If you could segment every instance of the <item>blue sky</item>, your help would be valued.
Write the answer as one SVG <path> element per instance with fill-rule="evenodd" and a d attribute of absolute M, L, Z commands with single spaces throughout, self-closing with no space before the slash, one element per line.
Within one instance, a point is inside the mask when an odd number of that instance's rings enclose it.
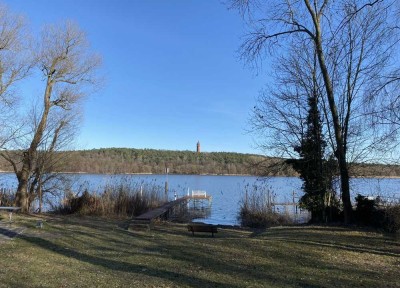
<path fill-rule="evenodd" d="M 117 0 L 63 0 L 14 0 L 5 2 L 13 12 L 25 14 L 33 30 L 37 31 L 45 24 L 71 19 L 78 23 L 87 34 L 93 49 L 104 57 L 101 72 L 105 79 L 103 87 L 84 102 L 84 120 L 76 149 L 86 149 L 112 147 L 147 148 L 173 150 L 195 150 L 197 141 L 201 141 L 202 151 L 223 151 L 247 153 L 260 153 L 254 146 L 252 138 L 246 131 L 249 114 L 255 103 L 255 99 L 265 83 L 265 77 L 256 74 L 239 60 L 237 52 L 246 29 L 237 11 L 230 10 L 219 0 Z"/>

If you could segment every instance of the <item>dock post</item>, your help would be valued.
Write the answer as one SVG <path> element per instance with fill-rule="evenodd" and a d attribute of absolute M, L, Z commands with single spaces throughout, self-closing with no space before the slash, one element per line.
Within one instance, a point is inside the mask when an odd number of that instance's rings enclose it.
<path fill-rule="evenodd" d="M 168 177 L 169 169 L 167 166 L 165 169 L 166 175 L 165 190 L 165 201 L 168 202 Z"/>

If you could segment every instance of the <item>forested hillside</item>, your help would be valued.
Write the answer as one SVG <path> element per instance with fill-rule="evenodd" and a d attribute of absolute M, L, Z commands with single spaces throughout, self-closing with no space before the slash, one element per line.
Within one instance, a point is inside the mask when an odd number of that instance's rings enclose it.
<path fill-rule="evenodd" d="M 281 160 L 255 155 L 235 153 L 220 152 L 204 153 L 206 152 L 198 153 L 190 151 L 175 151 L 144 149 L 112 148 L 108 149 L 100 149 L 68 152 L 70 161 L 74 165 L 69 165 L 67 171 L 72 172 L 111 173 L 145 173 L 162 174 L 168 169 L 170 174 L 230 174 L 259 175 L 263 169 L 261 166 L 281 162 Z M 288 173 L 292 174 L 294 171 L 277 171 L 280 176 Z"/>
<path fill-rule="evenodd" d="M 293 170 L 286 165 L 282 165 L 282 159 L 269 158 L 257 155 L 223 152 L 199 153 L 188 151 L 176 151 L 145 149 L 115 148 L 109 148 L 105 149 L 100 149 L 73 151 L 57 152 L 64 155 L 58 159 L 63 159 L 63 172 L 106 173 L 114 174 L 125 173 L 143 173 L 164 174 L 167 167 L 170 174 L 230 174 L 253 175 L 261 175 L 267 166 L 273 166 L 277 168 L 268 169 L 270 175 L 294 175 Z M 0 170 L 5 171 L 12 171 L 12 167 L 8 165 L 6 161 L 0 158 Z M 16 151 L 10 155 L 21 153 Z"/>
<path fill-rule="evenodd" d="M 57 157 L 65 163 L 61 163 L 62 172 L 107 173 L 111 174 L 128 173 L 143 173 L 164 174 L 167 167 L 170 174 L 202 174 L 231 175 L 237 174 L 242 175 L 285 176 L 297 176 L 296 172 L 289 165 L 285 164 L 285 160 L 280 158 L 271 158 L 258 155 L 224 152 L 197 153 L 190 151 L 176 151 L 145 149 L 115 148 L 100 149 L 58 152 L 63 157 Z M 353 164 L 350 168 L 352 176 L 362 176 L 366 177 L 381 176 L 385 176 L 396 177 L 400 176 L 400 165 L 362 164 Z M 12 171 L 12 167 L 8 165 L 4 159 L 0 157 L 0 171 Z M 15 154 L 22 153 L 14 151 Z"/>

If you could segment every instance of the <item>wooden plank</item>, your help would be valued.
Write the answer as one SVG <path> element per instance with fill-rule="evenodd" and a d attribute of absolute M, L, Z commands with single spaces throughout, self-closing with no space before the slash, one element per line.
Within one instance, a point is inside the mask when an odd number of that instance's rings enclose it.
<path fill-rule="evenodd" d="M 153 210 L 151 210 L 140 215 L 136 217 L 135 218 L 135 219 L 142 220 L 152 220 L 155 218 L 159 217 L 168 211 L 168 210 L 163 207 L 161 207 Z"/>
<path fill-rule="evenodd" d="M 211 196 L 202 197 L 201 195 L 200 197 L 194 196 L 196 197 L 190 196 L 185 196 L 169 202 L 159 207 L 152 210 L 146 212 L 138 216 L 133 218 L 133 221 L 137 220 L 142 221 L 150 221 L 150 222 L 157 218 L 161 217 L 174 207 L 174 206 L 192 199 L 195 200 L 199 199 L 206 200 L 210 200 Z"/>
<path fill-rule="evenodd" d="M 159 207 L 144 213 L 134 218 L 134 219 L 143 220 L 152 220 L 161 216 L 166 213 L 174 206 L 182 202 L 187 201 L 187 197 L 183 197 L 176 200 L 172 201 L 171 201 Z"/>

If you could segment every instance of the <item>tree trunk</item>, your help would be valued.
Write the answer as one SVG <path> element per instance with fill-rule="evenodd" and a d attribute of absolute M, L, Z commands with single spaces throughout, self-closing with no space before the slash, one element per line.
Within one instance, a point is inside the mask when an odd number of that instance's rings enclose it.
<path fill-rule="evenodd" d="M 353 211 L 351 203 L 350 192 L 350 187 L 349 183 L 350 179 L 347 164 L 348 163 L 344 160 L 340 160 L 339 158 L 339 165 L 341 181 L 343 209 L 344 215 L 344 220 L 345 224 L 350 224 L 352 221 L 352 217 Z"/>
<path fill-rule="evenodd" d="M 32 164 L 44 132 L 46 128 L 48 115 L 51 107 L 51 101 L 50 99 L 52 91 L 53 83 L 49 76 L 47 81 L 44 96 L 44 110 L 41 119 L 35 132 L 28 151 L 24 152 L 23 157 L 23 164 L 21 169 L 18 175 L 18 186 L 16 194 L 16 205 L 21 207 L 21 212 L 28 212 L 29 208 L 28 201 L 28 192 L 27 190 L 29 178 L 32 171 Z"/>
<path fill-rule="evenodd" d="M 25 212 L 24 213 L 28 212 L 28 194 L 27 190 L 28 186 L 28 182 L 30 171 L 30 167 L 29 169 L 30 164 L 28 159 L 27 158 L 27 152 L 25 152 L 23 158 L 23 165 L 20 172 L 18 174 L 18 184 L 15 201 L 15 205 L 18 207 L 21 207 L 21 212 Z"/>
<path fill-rule="evenodd" d="M 345 146 L 343 142 L 342 131 L 339 115 L 335 101 L 334 93 L 331 79 L 326 65 L 322 42 L 321 33 L 320 20 L 319 16 L 310 10 L 314 22 L 316 33 L 314 40 L 319 64 L 324 81 L 326 93 L 333 122 L 336 146 L 337 144 L 335 155 L 338 160 L 341 182 L 342 199 L 344 212 L 344 221 L 346 225 L 352 222 L 352 207 L 350 199 L 350 194 L 349 175 L 346 158 L 346 153 Z"/>

